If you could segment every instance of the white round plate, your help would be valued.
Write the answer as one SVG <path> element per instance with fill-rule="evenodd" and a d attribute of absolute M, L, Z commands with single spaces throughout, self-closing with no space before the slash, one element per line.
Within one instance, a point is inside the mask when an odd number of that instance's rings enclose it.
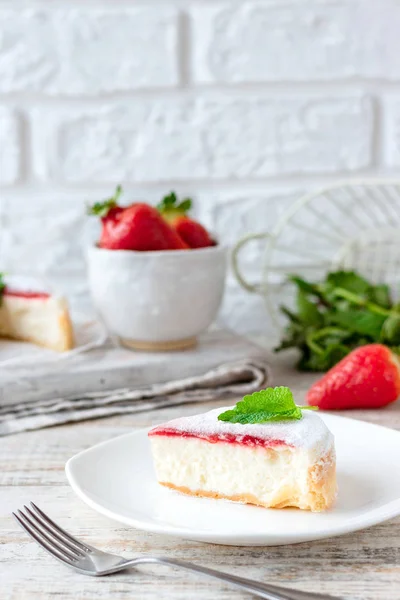
<path fill-rule="evenodd" d="M 322 514 L 292 509 L 268 509 L 218 500 L 189 497 L 162 487 L 156 481 L 146 429 L 137 431 L 97 445 L 71 458 L 66 465 L 67 478 L 77 495 L 95 510 L 113 519 L 143 530 L 204 542 L 233 545 L 279 545 L 309 541 L 349 533 L 400 515 L 400 479 L 397 468 L 400 463 L 400 432 L 375 425 L 329 414 L 321 414 L 324 420 L 335 436 L 337 455 L 339 494 L 335 508 Z"/>

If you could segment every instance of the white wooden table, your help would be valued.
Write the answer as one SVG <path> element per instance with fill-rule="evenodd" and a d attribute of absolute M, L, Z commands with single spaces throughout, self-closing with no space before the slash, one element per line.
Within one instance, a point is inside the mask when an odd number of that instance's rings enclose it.
<path fill-rule="evenodd" d="M 129 556 L 144 553 L 163 554 L 265 581 L 306 590 L 324 592 L 347 598 L 367 600 L 400 600 L 400 518 L 366 530 L 337 538 L 291 546 L 262 548 L 217 546 L 191 542 L 138 531 L 112 521 L 96 513 L 80 501 L 68 486 L 64 472 L 64 464 L 70 456 L 94 444 L 137 428 L 146 427 L 179 415 L 199 412 L 198 406 L 172 408 L 120 418 L 113 418 L 11 436 L 0 440 L 0 599 L 5 600 L 32 600 L 45 598 L 115 600 L 137 598 L 141 600 L 177 599 L 210 600 L 238 600 L 249 596 L 217 582 L 168 568 L 149 566 L 101 579 L 85 577 L 62 566 L 41 550 L 16 524 L 10 516 L 11 511 L 32 499 L 68 530 L 99 548 Z M 299 400 L 314 376 L 300 375 L 288 367 L 289 359 L 274 358 L 274 383 L 293 387 Z M 388 409 L 377 411 L 350 412 L 349 416 L 383 424 L 400 430 L 400 402 Z M 393 465 L 394 476 L 398 476 L 400 465 Z M 211 404 L 202 406 L 200 410 L 211 408 Z"/>

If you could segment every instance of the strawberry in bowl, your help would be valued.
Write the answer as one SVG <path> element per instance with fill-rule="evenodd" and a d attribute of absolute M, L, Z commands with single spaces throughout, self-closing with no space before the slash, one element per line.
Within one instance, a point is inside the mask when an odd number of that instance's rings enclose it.
<path fill-rule="evenodd" d="M 189 247 L 178 234 L 161 216 L 157 209 L 145 203 L 134 203 L 126 207 L 118 206 L 117 202 L 123 190 L 119 185 L 113 197 L 103 202 L 94 204 L 89 210 L 89 214 L 93 214 L 101 217 L 102 227 L 100 238 L 98 243 L 99 247 L 114 250 L 152 251 L 157 250 L 181 250 Z"/>
<path fill-rule="evenodd" d="M 201 248 L 213 246 L 216 244 L 205 227 L 198 222 L 188 216 L 188 212 L 192 206 L 192 201 L 189 197 L 178 203 L 176 192 L 171 192 L 170 194 L 164 197 L 157 207 L 160 213 L 187 245 L 189 248 Z"/>
<path fill-rule="evenodd" d="M 195 344 L 199 334 L 206 330 L 216 316 L 223 297 L 226 269 L 226 249 L 216 243 L 201 225 L 208 237 L 209 244 L 202 243 L 192 247 L 193 237 L 184 238 L 175 222 L 163 211 L 144 203 L 133 203 L 127 206 L 119 206 L 121 189 L 117 188 L 115 196 L 104 202 L 93 205 L 89 212 L 101 218 L 101 231 L 98 243 L 90 247 L 88 253 L 88 268 L 90 289 L 96 310 L 110 332 L 119 339 L 122 344 L 135 349 L 161 351 L 187 348 Z"/>

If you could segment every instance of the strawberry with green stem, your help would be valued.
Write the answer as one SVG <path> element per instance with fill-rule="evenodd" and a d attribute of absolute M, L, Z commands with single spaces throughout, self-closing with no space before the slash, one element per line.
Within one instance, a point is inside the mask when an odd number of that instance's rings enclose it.
<path fill-rule="evenodd" d="M 123 192 L 121 185 L 117 185 L 114 195 L 107 199 L 101 202 L 97 202 L 90 206 L 87 211 L 89 215 L 95 215 L 101 218 L 103 222 L 107 219 L 111 219 L 123 209 L 122 207 L 118 206 L 118 202 Z"/>
<path fill-rule="evenodd" d="M 214 246 L 215 243 L 206 229 L 199 223 L 188 216 L 188 212 L 192 206 L 192 200 L 188 197 L 179 203 L 176 192 L 172 192 L 164 197 L 157 207 L 159 212 L 163 217 L 175 230 L 178 234 L 190 248 L 200 248 Z"/>
<path fill-rule="evenodd" d="M 124 250 L 147 251 L 188 249 L 188 247 L 173 228 L 165 221 L 154 207 L 144 203 L 135 203 L 125 207 L 118 206 L 118 202 L 122 192 L 122 187 L 118 186 L 114 195 L 103 202 L 96 203 L 88 209 L 89 214 L 100 216 L 102 223 L 102 229 L 98 245 L 102 248 L 117 250 Z"/>

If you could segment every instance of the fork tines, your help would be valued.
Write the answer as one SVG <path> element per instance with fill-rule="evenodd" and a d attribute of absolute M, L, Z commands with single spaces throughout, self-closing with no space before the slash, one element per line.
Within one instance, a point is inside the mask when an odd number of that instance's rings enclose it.
<path fill-rule="evenodd" d="M 12 513 L 15 518 L 26 532 L 39 544 L 54 557 L 69 565 L 73 566 L 75 562 L 82 559 L 91 552 L 92 548 L 83 544 L 60 527 L 53 521 L 38 507 L 32 501 L 30 503 L 32 510 L 24 504 L 24 510 L 18 510 L 17 513 Z"/>

